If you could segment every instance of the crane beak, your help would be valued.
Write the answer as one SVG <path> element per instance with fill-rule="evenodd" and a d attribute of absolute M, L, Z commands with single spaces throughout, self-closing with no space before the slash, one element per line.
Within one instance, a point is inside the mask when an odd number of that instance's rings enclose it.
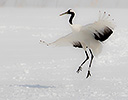
<path fill-rule="evenodd" d="M 63 13 L 59 15 L 61 16 L 69 13 L 67 12 Z"/>

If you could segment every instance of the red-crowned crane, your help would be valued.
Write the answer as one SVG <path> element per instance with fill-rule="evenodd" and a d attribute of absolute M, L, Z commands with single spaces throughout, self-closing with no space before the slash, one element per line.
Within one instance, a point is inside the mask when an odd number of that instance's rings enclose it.
<path fill-rule="evenodd" d="M 47 46 L 53 45 L 57 46 L 72 45 L 74 47 L 83 48 L 85 52 L 86 58 L 80 65 L 77 71 L 79 73 L 81 70 L 82 72 L 82 67 L 84 63 L 88 60 L 89 60 L 89 56 L 88 54 L 90 51 L 91 56 L 89 65 L 87 74 L 86 78 L 89 78 L 87 77 L 91 76 L 90 69 L 92 65 L 92 61 L 94 57 L 94 55 L 100 53 L 101 49 L 102 49 L 102 45 L 101 43 L 107 39 L 108 39 L 111 34 L 112 34 L 115 27 L 115 25 L 111 22 L 114 21 L 110 19 L 110 14 L 107 14 L 105 11 L 102 15 L 101 12 L 99 12 L 100 16 L 99 14 L 99 18 L 96 22 L 89 24 L 88 24 L 84 26 L 72 24 L 74 23 L 72 22 L 75 15 L 75 12 L 71 9 L 70 9 L 64 13 L 60 14 L 60 16 L 67 14 L 71 15 L 69 19 L 69 22 L 71 26 L 72 30 L 73 31 L 69 34 L 63 37 L 62 37 L 55 41 L 51 43 L 47 43 L 44 41 L 40 40 L 40 42 L 42 42 L 46 44 L 47 44 Z"/>

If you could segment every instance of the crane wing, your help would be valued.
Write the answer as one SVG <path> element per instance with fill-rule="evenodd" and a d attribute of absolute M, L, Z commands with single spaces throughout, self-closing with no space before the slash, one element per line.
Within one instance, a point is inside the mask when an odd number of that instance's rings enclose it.
<path fill-rule="evenodd" d="M 80 42 L 79 42 L 77 38 L 77 34 L 71 33 L 67 35 L 60 38 L 53 42 L 48 44 L 48 45 L 55 46 L 72 46 L 72 44 L 75 48 L 76 47 L 82 48 L 82 46 Z"/>
<path fill-rule="evenodd" d="M 95 39 L 101 41 L 101 42 L 107 40 L 105 39 L 109 39 L 108 38 L 113 32 L 113 28 L 114 30 L 115 26 L 112 21 L 112 20 L 109 19 L 110 15 L 109 14 L 107 15 L 105 11 L 104 13 L 101 17 L 101 15 L 99 16 L 99 20 L 91 24 L 84 26 L 83 26 L 82 30 L 86 30 L 84 29 L 88 30 L 87 29 L 91 32 Z"/>

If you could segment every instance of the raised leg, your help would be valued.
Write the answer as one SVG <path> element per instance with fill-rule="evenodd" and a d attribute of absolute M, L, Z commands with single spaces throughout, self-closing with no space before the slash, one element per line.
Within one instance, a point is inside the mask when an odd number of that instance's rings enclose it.
<path fill-rule="evenodd" d="M 86 57 L 86 59 L 82 62 L 77 71 L 78 74 L 81 70 L 82 72 L 82 67 L 83 65 L 89 58 L 87 51 L 85 51 Z"/>
<path fill-rule="evenodd" d="M 87 77 L 91 76 L 90 70 L 92 63 L 92 61 L 94 57 L 91 49 L 89 49 L 91 56 L 91 58 L 88 71 L 86 78 L 89 78 Z"/>

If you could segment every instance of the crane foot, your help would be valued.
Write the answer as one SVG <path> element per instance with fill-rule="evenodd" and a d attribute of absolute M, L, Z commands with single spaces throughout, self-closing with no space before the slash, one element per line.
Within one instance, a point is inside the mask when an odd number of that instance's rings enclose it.
<path fill-rule="evenodd" d="M 77 71 L 78 74 L 81 70 L 82 72 L 82 67 L 80 66 Z"/>
<path fill-rule="evenodd" d="M 90 75 L 91 76 L 90 70 L 89 69 L 86 77 L 87 79 Z"/>

